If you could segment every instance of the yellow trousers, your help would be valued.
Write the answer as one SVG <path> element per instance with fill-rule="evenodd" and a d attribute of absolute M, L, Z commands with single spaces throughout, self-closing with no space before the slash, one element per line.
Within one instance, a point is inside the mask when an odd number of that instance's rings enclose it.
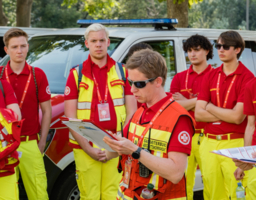
<path fill-rule="evenodd" d="M 195 182 L 195 175 L 197 168 L 198 164 L 201 171 L 201 174 L 203 174 L 202 171 L 202 167 L 200 155 L 199 148 L 204 138 L 204 136 L 202 137 L 198 136 L 200 135 L 199 133 L 195 133 L 192 139 L 192 147 L 190 156 L 188 158 L 188 165 L 186 171 L 186 182 L 187 196 L 187 200 L 193 200 L 193 190 Z M 206 190 L 206 188 L 204 188 L 204 193 Z M 198 143 L 200 140 L 200 144 Z"/>
<path fill-rule="evenodd" d="M 231 197 L 231 200 L 236 200 L 236 194 L 237 182 L 234 176 L 234 172 L 236 169 L 234 162 L 229 158 L 211 153 L 210 151 L 230 148 L 241 147 L 245 144 L 243 139 L 223 140 L 219 141 L 214 139 L 209 139 L 206 136 L 200 146 L 200 154 L 202 162 L 203 178 L 203 182 L 207 189 L 209 193 L 205 195 L 208 195 L 203 199 L 216 200 L 229 200 L 229 197 Z M 245 171 L 245 177 L 242 182 L 243 186 L 246 187 L 248 174 Z"/>
<path fill-rule="evenodd" d="M 252 168 L 254 169 L 249 170 L 248 175 L 247 190 L 246 199 L 247 200 L 255 200 L 256 198 L 256 168 Z M 250 199 L 248 198 L 247 197 L 249 194 Z"/>
<path fill-rule="evenodd" d="M 47 181 L 45 168 L 43 158 L 43 156 L 40 151 L 36 140 L 30 140 L 32 141 L 27 141 L 21 142 L 19 148 L 16 150 L 22 152 L 21 158 L 20 159 L 20 163 L 16 168 L 17 179 L 18 177 L 19 179 L 19 173 L 21 173 L 21 175 L 25 188 L 27 195 L 29 200 L 48 200 L 47 187 Z"/>
<path fill-rule="evenodd" d="M 18 188 L 17 183 L 16 174 L 12 174 L 14 175 L 4 176 L 6 177 L 0 177 L 0 200 L 17 200 L 19 199 L 18 194 Z"/>
<path fill-rule="evenodd" d="M 117 167 L 119 158 L 112 159 L 104 163 L 97 161 L 92 158 L 81 149 L 73 149 L 76 167 L 76 174 L 77 182 L 80 193 L 80 200 L 112 200 L 116 199 L 119 183 L 121 180 L 121 173 L 118 173 Z"/>

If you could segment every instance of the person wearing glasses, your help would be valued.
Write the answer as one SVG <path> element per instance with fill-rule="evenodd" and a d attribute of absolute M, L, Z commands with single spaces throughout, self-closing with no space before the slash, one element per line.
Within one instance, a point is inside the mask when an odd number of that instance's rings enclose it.
<path fill-rule="evenodd" d="M 244 105 L 244 114 L 247 115 L 248 119 L 247 125 L 245 130 L 244 145 L 245 146 L 247 146 L 256 145 L 256 133 L 255 126 L 256 118 L 255 120 L 256 110 L 256 78 L 253 78 L 246 86 L 245 90 Z M 253 169 L 248 172 L 247 193 L 249 195 L 251 199 L 256 199 L 256 168 L 253 168 L 253 164 L 245 163 L 237 161 L 239 160 L 234 160 L 236 164 L 237 168 L 238 167 L 234 174 L 236 179 L 239 180 L 243 179 L 244 175 L 244 171 L 251 169 Z M 256 153 L 254 153 L 253 157 L 256 157 Z"/>
<path fill-rule="evenodd" d="M 107 53 L 110 42 L 108 31 L 102 24 L 92 24 L 86 29 L 85 36 L 85 44 L 90 53 L 87 59 L 83 63 L 81 83 L 79 80 L 79 74 L 76 68 L 72 69 L 67 80 L 65 91 L 65 113 L 66 117 L 90 120 L 106 130 L 116 133 L 121 131 L 122 127 L 127 123 L 137 108 L 136 100 L 132 95 L 130 86 L 127 80 L 127 70 L 114 61 Z M 99 200 L 115 199 L 121 177 L 117 170 L 118 159 L 107 159 L 105 151 L 100 149 L 94 144 L 90 143 L 82 136 L 75 132 L 70 130 L 72 135 L 70 137 L 70 145 L 73 149 L 76 168 L 76 178 L 80 193 L 80 200 L 86 200 L 90 199 Z"/>
<path fill-rule="evenodd" d="M 207 60 L 213 58 L 213 49 L 212 45 L 209 40 L 205 37 L 200 35 L 194 35 L 189 38 L 183 43 L 183 50 L 186 52 L 191 63 L 191 65 L 188 70 L 178 73 L 175 75 L 171 83 L 170 91 L 173 95 L 174 100 L 177 102 L 187 110 L 189 111 L 190 115 L 194 117 L 194 114 L 197 97 L 200 91 L 203 78 L 212 68 L 211 65 L 207 65 Z M 200 144 L 204 137 L 204 130 L 205 122 L 197 122 L 194 135 L 192 139 L 192 150 L 188 162 L 188 166 L 186 172 L 187 198 L 189 200 L 193 200 L 193 189 L 195 182 L 195 175 L 197 168 L 198 164 L 203 175 L 200 155 L 199 150 Z M 204 188 L 204 193 L 206 192 L 206 188 Z"/>
<path fill-rule="evenodd" d="M 146 49 L 133 54 L 128 60 L 126 67 L 128 70 L 128 79 L 131 86 L 131 90 L 136 99 L 143 105 L 135 112 L 132 118 L 123 130 L 123 138 L 119 135 L 116 140 L 105 137 L 104 140 L 115 152 L 111 152 L 107 151 L 107 158 L 110 159 L 121 155 L 120 164 L 123 171 L 123 178 L 120 184 L 117 199 L 139 199 L 143 189 L 149 186 L 153 187 L 153 199 L 159 199 L 163 200 L 172 199 L 186 200 L 186 182 L 184 173 L 187 165 L 187 157 L 190 153 L 191 149 L 191 140 L 194 132 L 193 119 L 186 110 L 175 101 L 170 93 L 165 92 L 164 87 L 167 75 L 167 68 L 165 59 L 156 51 Z"/>
<path fill-rule="evenodd" d="M 215 46 L 217 48 L 219 57 L 223 64 L 219 67 L 210 71 L 204 78 L 201 85 L 201 89 L 197 101 L 195 111 L 195 117 L 196 121 L 207 122 L 205 126 L 205 137 L 200 146 L 200 154 L 202 162 L 203 174 L 203 182 L 209 192 L 209 196 L 204 199 L 217 200 L 236 199 L 236 192 L 237 182 L 233 174 L 236 169 L 234 162 L 231 159 L 219 156 L 211 153 L 212 150 L 227 149 L 227 148 L 242 147 L 244 144 L 244 134 L 247 122 L 246 115 L 243 114 L 244 100 L 244 92 L 246 84 L 255 76 L 238 60 L 242 53 L 245 47 L 245 43 L 240 34 L 235 31 L 229 31 L 221 33 Z M 246 186 L 246 182 L 242 185 Z"/>

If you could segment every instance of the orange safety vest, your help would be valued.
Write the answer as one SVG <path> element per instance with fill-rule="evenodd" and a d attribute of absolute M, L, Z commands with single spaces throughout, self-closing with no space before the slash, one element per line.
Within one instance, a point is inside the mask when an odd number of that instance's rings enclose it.
<path fill-rule="evenodd" d="M 167 200 L 171 199 L 182 200 L 186 200 L 186 185 L 185 174 L 178 184 L 174 184 L 153 172 L 149 177 L 145 178 L 139 176 L 139 165 L 138 160 L 133 159 L 129 185 L 128 189 L 124 188 L 121 180 L 120 186 L 117 197 L 117 199 L 138 200 L 142 199 L 139 195 L 140 191 L 139 188 L 145 188 L 149 182 L 154 185 L 154 190 L 158 192 L 152 200 Z M 150 144 L 150 150 L 151 154 L 160 157 L 164 158 L 168 158 L 168 153 L 167 151 L 173 130 L 178 121 L 181 116 L 189 116 L 194 126 L 195 122 L 186 110 L 177 103 L 172 101 L 166 108 L 158 117 L 155 121 L 151 129 Z M 135 134 L 134 144 L 137 144 L 139 139 L 147 124 L 140 125 L 140 118 L 145 108 L 141 107 L 135 112 L 130 124 L 129 127 L 128 139 L 132 141 L 133 135 Z M 142 148 L 148 148 L 148 139 L 149 133 L 147 132 L 143 139 Z M 125 162 L 129 157 L 126 155 L 122 155 L 121 163 L 122 169 L 125 169 Z"/>

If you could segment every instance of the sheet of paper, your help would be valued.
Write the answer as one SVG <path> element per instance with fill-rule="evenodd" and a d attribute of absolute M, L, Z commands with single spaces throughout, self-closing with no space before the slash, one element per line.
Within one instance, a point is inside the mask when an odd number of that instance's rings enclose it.
<path fill-rule="evenodd" d="M 95 144 L 100 148 L 102 149 L 106 149 L 111 152 L 115 152 L 102 140 L 106 136 L 110 138 L 112 137 L 104 131 L 93 124 L 94 123 L 88 122 L 83 122 L 80 120 L 74 120 L 70 119 L 69 121 L 62 121 L 63 125 L 64 124 L 76 132 L 81 135 L 89 141 L 93 142 Z"/>
<path fill-rule="evenodd" d="M 245 147 L 235 148 L 227 149 L 215 150 L 211 152 L 213 153 L 227 157 L 237 159 L 245 162 L 252 163 L 256 163 L 256 158 L 252 158 L 252 153 L 255 152 L 256 152 L 256 146 L 249 146 Z"/>

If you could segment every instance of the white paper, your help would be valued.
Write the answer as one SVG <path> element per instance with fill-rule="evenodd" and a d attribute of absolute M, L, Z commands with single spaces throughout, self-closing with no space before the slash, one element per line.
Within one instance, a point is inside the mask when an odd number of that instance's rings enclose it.
<path fill-rule="evenodd" d="M 256 163 L 256 158 L 252 158 L 252 153 L 255 152 L 256 152 L 256 146 L 245 146 L 247 147 L 233 148 L 229 149 L 215 150 L 211 152 L 213 153 L 227 157 L 237 159 L 244 162 L 252 163 Z"/>
<path fill-rule="evenodd" d="M 83 122 L 80 120 L 74 120 L 70 119 L 69 121 L 62 121 L 63 125 L 64 124 L 82 136 L 87 139 L 87 140 L 92 142 L 102 149 L 105 149 L 111 152 L 115 152 L 102 140 L 106 136 L 110 138 L 111 138 L 107 133 L 96 126 L 90 122 Z"/>

